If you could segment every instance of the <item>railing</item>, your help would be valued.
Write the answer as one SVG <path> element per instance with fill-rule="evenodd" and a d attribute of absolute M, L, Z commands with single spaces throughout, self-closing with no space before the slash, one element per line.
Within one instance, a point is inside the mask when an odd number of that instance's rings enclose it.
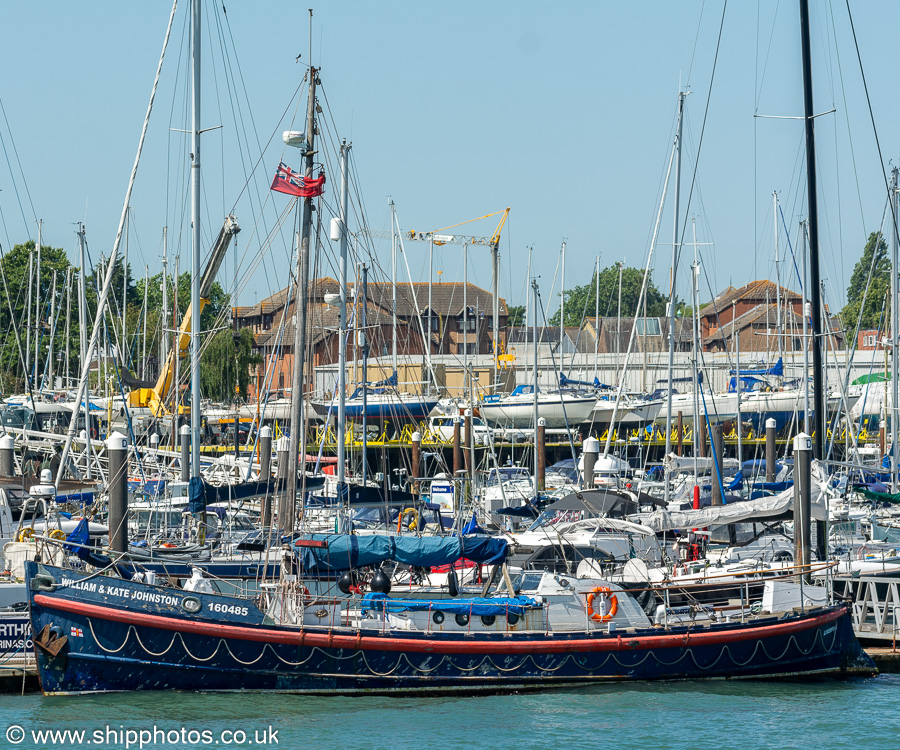
<path fill-rule="evenodd" d="M 852 602 L 852 620 L 855 633 L 860 638 L 895 642 L 900 626 L 900 578 L 893 577 L 861 576 L 857 578 L 837 578 L 834 583 L 835 597 L 839 596 Z"/>

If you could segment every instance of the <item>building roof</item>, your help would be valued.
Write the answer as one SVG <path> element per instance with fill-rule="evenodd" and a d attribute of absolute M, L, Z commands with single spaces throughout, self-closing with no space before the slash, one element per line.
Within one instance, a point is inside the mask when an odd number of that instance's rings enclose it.
<path fill-rule="evenodd" d="M 752 281 L 737 289 L 730 286 L 716 297 L 716 299 L 701 308 L 698 314 L 702 317 L 710 316 L 727 309 L 737 302 L 756 302 L 765 303 L 774 301 L 778 293 L 779 286 L 768 280 Z M 801 298 L 799 294 L 782 286 L 780 296 L 783 301 L 799 301 Z"/>

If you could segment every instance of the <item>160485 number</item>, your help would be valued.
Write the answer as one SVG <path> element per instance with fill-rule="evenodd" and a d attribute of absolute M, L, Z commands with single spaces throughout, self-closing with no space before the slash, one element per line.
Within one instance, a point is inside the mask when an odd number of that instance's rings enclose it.
<path fill-rule="evenodd" d="M 248 608 L 236 605 L 213 602 L 208 605 L 208 609 L 215 612 L 226 614 L 245 616 L 249 614 Z"/>

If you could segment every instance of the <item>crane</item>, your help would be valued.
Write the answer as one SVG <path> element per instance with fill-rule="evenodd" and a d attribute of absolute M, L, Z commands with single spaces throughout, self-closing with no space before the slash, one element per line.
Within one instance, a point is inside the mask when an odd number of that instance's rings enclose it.
<path fill-rule="evenodd" d="M 505 209 L 433 231 L 421 232 L 410 230 L 404 232 L 404 238 L 413 241 L 425 241 L 441 246 L 446 244 L 469 245 L 484 245 L 490 248 L 492 256 L 492 308 L 494 381 L 496 382 L 500 351 L 499 340 L 499 240 L 511 208 Z M 491 237 L 457 234 L 444 234 L 447 230 L 502 214 L 499 224 Z M 391 239 L 392 235 L 389 231 L 365 229 L 363 234 L 373 238 Z"/>
<path fill-rule="evenodd" d="M 152 416 L 159 418 L 165 416 L 167 412 L 164 402 L 173 383 L 174 377 L 176 357 L 181 358 L 186 354 L 190 344 L 190 337 L 194 315 L 190 304 L 180 324 L 173 349 L 169 354 L 155 385 L 148 388 L 136 388 L 131 391 L 128 398 L 130 408 L 149 408 Z M 231 241 L 240 230 L 234 215 L 228 215 L 225 220 L 214 245 L 208 262 L 200 283 L 200 308 L 197 314 L 198 319 L 209 300 L 209 295 L 214 281 Z M 179 407 L 179 412 L 187 411 L 183 407 Z"/>

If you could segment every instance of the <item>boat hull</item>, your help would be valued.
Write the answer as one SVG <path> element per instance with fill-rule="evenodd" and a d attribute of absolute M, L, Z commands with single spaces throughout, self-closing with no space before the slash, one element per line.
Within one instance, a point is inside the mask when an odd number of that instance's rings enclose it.
<path fill-rule="evenodd" d="M 590 419 L 596 402 L 595 397 L 583 397 L 540 395 L 538 401 L 538 418 L 544 418 L 546 428 L 555 429 L 572 428 Z M 480 414 L 492 427 L 521 428 L 534 429 L 535 413 L 533 396 L 529 394 L 524 396 L 512 396 L 492 401 L 485 401 L 478 406 Z"/>
<path fill-rule="evenodd" d="M 35 649 L 42 690 L 48 694 L 170 689 L 212 691 L 242 690 L 350 694 L 372 692 L 492 692 L 585 684 L 605 681 L 710 678 L 765 678 L 876 672 L 872 663 L 859 648 L 846 607 L 830 607 L 782 619 L 773 617 L 750 624 L 723 624 L 694 628 L 575 632 L 497 631 L 472 633 L 396 631 L 315 626 L 299 628 L 271 625 L 248 600 L 174 590 L 114 579 L 90 578 L 42 565 L 38 584 L 32 581 L 29 592 L 33 632 L 50 632 L 66 639 L 61 648 L 45 648 L 38 636 Z M 201 606 L 194 616 L 184 611 L 186 598 Z M 37 565 L 29 563 L 29 578 L 38 573 Z"/>

